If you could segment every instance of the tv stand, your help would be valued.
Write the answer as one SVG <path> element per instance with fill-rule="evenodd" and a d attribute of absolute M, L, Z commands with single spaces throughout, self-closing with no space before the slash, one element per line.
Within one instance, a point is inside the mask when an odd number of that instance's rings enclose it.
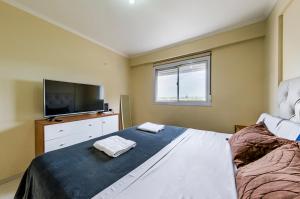
<path fill-rule="evenodd" d="M 115 132 L 119 130 L 119 114 L 85 114 L 83 115 L 78 115 L 61 117 L 52 117 L 35 121 L 35 146 L 36 156 L 44 153 L 73 145 L 82 142 L 97 138 Z"/>

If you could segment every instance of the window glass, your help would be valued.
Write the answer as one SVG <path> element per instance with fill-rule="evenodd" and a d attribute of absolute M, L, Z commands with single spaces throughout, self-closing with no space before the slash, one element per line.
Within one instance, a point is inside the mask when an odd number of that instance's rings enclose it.
<path fill-rule="evenodd" d="M 172 69 L 158 70 L 157 73 L 157 78 L 156 97 L 156 101 L 165 101 L 163 102 L 172 101 L 177 101 L 177 79 L 178 75 L 177 68 L 170 68 Z"/>
<path fill-rule="evenodd" d="M 160 103 L 172 104 L 177 105 L 210 105 L 211 101 L 210 78 L 210 54 L 206 56 L 187 58 L 181 59 L 177 61 L 176 60 L 169 63 L 159 64 L 155 65 L 154 69 L 155 79 L 154 85 L 155 91 L 155 102 Z"/>
<path fill-rule="evenodd" d="M 204 62 L 200 63 L 190 64 L 185 66 L 179 67 L 179 101 L 206 101 L 207 99 L 206 93 L 207 87 L 206 81 L 207 73 L 207 62 Z"/>

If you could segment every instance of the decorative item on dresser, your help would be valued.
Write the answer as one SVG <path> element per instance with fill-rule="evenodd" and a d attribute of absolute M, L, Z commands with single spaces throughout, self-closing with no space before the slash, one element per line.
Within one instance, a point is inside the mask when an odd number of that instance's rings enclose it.
<path fill-rule="evenodd" d="M 60 118 L 60 122 L 50 121 L 46 119 L 36 120 L 35 123 L 35 151 L 36 155 L 40 155 L 44 153 L 69 146 L 92 139 L 106 135 L 114 132 L 119 131 L 119 114 L 85 114 L 83 115 L 69 116 Z"/>

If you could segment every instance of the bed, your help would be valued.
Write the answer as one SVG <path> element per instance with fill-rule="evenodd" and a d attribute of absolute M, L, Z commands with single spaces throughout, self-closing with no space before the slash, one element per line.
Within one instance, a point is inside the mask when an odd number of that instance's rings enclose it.
<path fill-rule="evenodd" d="M 162 132 L 155 134 L 141 131 L 134 127 L 105 136 L 101 139 L 115 135 L 135 141 L 138 146 L 117 158 L 112 158 L 93 148 L 93 143 L 100 138 L 44 154 L 34 159 L 24 174 L 15 197 L 16 199 L 21 198 L 47 198 L 78 198 L 110 199 L 114 198 L 123 199 L 133 199 L 137 198 L 150 199 L 202 198 L 209 199 L 227 198 L 234 199 L 238 197 L 236 185 L 236 166 L 233 161 L 231 148 L 228 141 L 231 135 L 227 134 L 170 126 L 166 126 Z M 281 117 L 276 117 L 263 113 L 258 120 L 258 123 L 263 121 L 271 132 L 277 135 L 292 132 L 300 133 L 300 125 L 288 119 L 296 118 L 295 105 L 299 100 L 300 79 L 282 82 L 279 91 L 279 104 Z"/>
<path fill-rule="evenodd" d="M 132 198 L 131 191 L 133 191 L 136 198 L 153 198 L 153 188 L 159 194 L 168 194 L 164 196 L 173 198 L 170 194 L 185 193 L 195 197 L 199 192 L 198 186 L 202 187 L 206 190 L 208 195 L 213 198 L 221 198 L 226 195 L 229 198 L 236 198 L 235 184 L 234 179 L 234 168 L 231 159 L 230 147 L 226 139 L 230 135 L 170 126 L 166 126 L 164 130 L 158 134 L 154 134 L 138 130 L 134 127 L 113 134 L 108 136 L 118 135 L 126 139 L 134 140 L 138 144 L 135 148 L 117 158 L 111 158 L 99 151 L 93 148 L 93 144 L 97 139 L 82 143 L 63 149 L 47 153 L 34 159 L 25 173 L 15 198 L 121 198 L 120 195 L 124 198 Z M 165 176 L 155 184 L 150 184 L 156 177 L 160 178 Z M 227 187 L 223 189 L 215 190 L 213 186 Z M 215 179 L 220 178 L 224 180 L 208 180 L 214 177 Z M 146 187 L 143 189 L 135 188 L 135 186 Z M 157 195 L 161 198 L 162 195 Z"/>

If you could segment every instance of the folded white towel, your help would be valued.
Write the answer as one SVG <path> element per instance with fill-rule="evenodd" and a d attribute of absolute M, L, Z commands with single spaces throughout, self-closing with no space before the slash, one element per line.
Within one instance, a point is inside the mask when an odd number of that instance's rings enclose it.
<path fill-rule="evenodd" d="M 158 133 L 160 131 L 164 129 L 164 125 L 160 125 L 148 122 L 145 123 L 137 127 L 137 129 L 139 129 L 145 131 L 153 132 L 154 133 Z"/>
<path fill-rule="evenodd" d="M 99 150 L 104 152 L 108 155 L 112 157 L 117 157 L 122 154 L 135 147 L 136 146 L 136 142 L 129 140 L 123 138 L 118 136 L 112 136 L 95 142 L 93 146 Z"/>

